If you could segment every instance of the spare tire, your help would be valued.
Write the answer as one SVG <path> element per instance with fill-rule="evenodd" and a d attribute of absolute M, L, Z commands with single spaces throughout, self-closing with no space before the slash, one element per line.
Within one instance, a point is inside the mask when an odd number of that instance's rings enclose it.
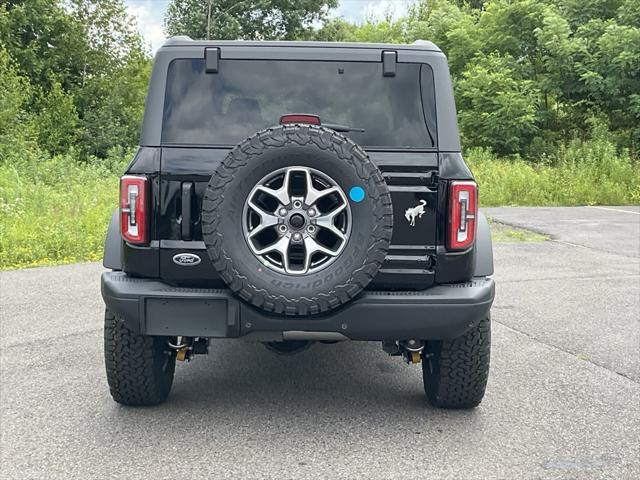
<path fill-rule="evenodd" d="M 266 311 L 280 314 L 304 316 L 325 312 L 343 305 L 362 291 L 376 275 L 385 258 L 391 240 L 393 220 L 390 194 L 381 173 L 362 149 L 346 137 L 326 128 L 310 125 L 285 125 L 264 130 L 243 141 L 230 152 L 212 175 L 205 193 L 201 215 L 204 240 L 213 266 L 229 287 L 247 302 Z"/>

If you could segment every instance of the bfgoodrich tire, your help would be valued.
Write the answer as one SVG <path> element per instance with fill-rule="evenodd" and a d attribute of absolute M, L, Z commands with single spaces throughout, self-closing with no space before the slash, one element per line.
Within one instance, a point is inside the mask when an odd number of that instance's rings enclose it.
<path fill-rule="evenodd" d="M 105 314 L 104 339 L 104 350 L 107 379 L 111 394 L 114 400 L 122 405 L 139 406 L 156 405 L 164 401 L 169 394 L 173 381 L 176 356 L 167 354 L 168 348 L 166 344 L 167 338 L 146 336 L 138 334 L 130 330 L 110 311 L 106 309 Z"/>
<path fill-rule="evenodd" d="M 425 349 L 422 365 L 425 392 L 430 403 L 437 407 L 455 409 L 464 409 L 476 407 L 483 399 L 489 374 L 490 356 L 490 317 L 487 317 L 463 335 L 452 340 L 428 342 Z"/>
<path fill-rule="evenodd" d="M 326 128 L 309 125 L 287 125 L 264 130 L 247 139 L 233 149 L 212 175 L 203 200 L 202 217 L 203 236 L 213 266 L 231 289 L 247 302 L 263 310 L 283 315 L 304 316 L 326 312 L 350 301 L 374 278 L 385 258 L 391 238 L 393 221 L 390 194 L 381 173 L 362 149 L 344 136 Z M 292 178 L 297 169 L 307 172 L 304 183 L 315 181 L 313 175 L 325 178 L 330 186 L 321 188 L 337 189 L 348 213 L 349 228 L 345 229 L 339 254 L 316 271 L 307 270 L 313 259 L 304 259 L 305 268 L 297 275 L 288 270 L 288 259 L 280 270 L 266 258 L 261 258 L 249 243 L 247 205 L 255 208 L 250 201 L 257 187 L 275 172 L 291 172 Z M 285 229 L 277 238 L 298 234 L 304 235 L 302 256 L 308 255 L 305 243 L 310 235 L 306 230 L 314 223 L 312 208 L 307 200 L 308 186 L 298 202 L 293 201 L 296 196 L 288 191 L 295 190 L 293 180 L 285 189 L 286 198 L 272 196 L 276 201 L 270 211 L 265 206 L 262 213 L 274 220 L 279 214 L 277 227 Z M 300 220 L 301 227 L 286 223 L 298 211 L 306 218 Z M 291 247 L 285 241 L 283 258 Z M 260 192 L 277 192 L 268 187 Z M 277 190 L 282 192 L 284 179 Z M 312 239 L 317 240 L 321 227 Z"/>

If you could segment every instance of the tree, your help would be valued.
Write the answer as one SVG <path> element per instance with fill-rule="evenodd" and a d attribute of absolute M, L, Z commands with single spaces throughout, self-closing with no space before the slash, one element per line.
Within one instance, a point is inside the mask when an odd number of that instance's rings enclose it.
<path fill-rule="evenodd" d="M 536 93 L 531 81 L 518 79 L 514 70 L 514 62 L 511 57 L 492 54 L 475 59 L 456 83 L 456 91 L 459 108 L 459 119 L 466 147 L 476 146 L 489 147 L 499 154 L 510 154 L 521 152 L 537 132 L 536 119 Z"/>
<path fill-rule="evenodd" d="M 38 139 L 39 145 L 53 155 L 67 151 L 70 146 L 74 144 L 78 136 L 77 130 L 78 122 L 78 115 L 74 103 L 73 96 L 64 92 L 60 84 L 56 81 L 54 81 L 51 88 L 43 97 L 40 101 L 40 111 L 37 117 Z"/>
<path fill-rule="evenodd" d="M 461 8 L 466 8 L 479 10 L 483 10 L 486 0 L 454 0 L 451 2 Z"/>
<path fill-rule="evenodd" d="M 416 0 L 404 17 L 369 18 L 360 25 L 327 16 L 339 0 L 171 0 L 165 21 L 168 34 L 225 39 L 306 39 L 334 41 L 410 43 L 418 39 L 433 40 L 447 55 L 456 93 L 464 145 L 487 146 L 502 154 L 515 153 L 534 158 L 576 138 L 585 139 L 593 135 L 593 122 L 601 123 L 619 148 L 628 148 L 636 158 L 640 152 L 640 2 L 636 0 Z M 121 0 L 7 0 L 0 2 L 0 147 L 19 141 L 52 154 L 73 149 L 103 158 L 113 146 L 127 147 L 136 143 L 150 71 L 150 58 Z"/>
<path fill-rule="evenodd" d="M 135 143 L 142 115 L 150 62 L 132 18 L 128 16 L 122 0 L 13 0 L 0 6 L 0 42 L 15 61 L 20 75 L 29 81 L 30 93 L 25 101 L 26 108 L 38 121 L 34 123 L 40 145 L 51 154 L 67 151 L 72 145 L 84 153 L 104 157 L 110 147 L 118 145 L 127 147 Z"/>
<path fill-rule="evenodd" d="M 151 63 L 143 56 L 132 57 L 121 66 L 115 69 L 107 75 L 90 80 L 83 91 L 89 102 L 86 106 L 82 122 L 81 134 L 82 146 L 86 153 L 103 158 L 107 156 L 109 150 L 115 146 L 128 147 L 137 143 L 141 125 L 148 82 L 151 70 Z"/>
<path fill-rule="evenodd" d="M 582 90 L 583 102 L 592 109 L 606 114 L 609 125 L 617 134 L 622 145 L 631 148 L 632 152 L 640 152 L 640 28 L 619 24 L 613 21 L 600 21 L 594 20 L 582 27 L 579 32 L 583 37 L 586 47 L 579 58 L 577 66 L 583 86 Z"/>
<path fill-rule="evenodd" d="M 450 70 L 454 78 L 462 73 L 467 63 L 482 50 L 483 44 L 479 36 L 478 17 L 478 12 L 462 9 L 447 0 L 434 0 L 426 2 L 419 2 L 412 7 L 406 20 L 407 43 L 418 39 L 425 39 L 433 41 L 447 54 Z"/>
<path fill-rule="evenodd" d="M 195 39 L 296 39 L 304 36 L 314 23 L 325 19 L 329 9 L 337 6 L 339 0 L 205 0 L 172 0 L 168 7 L 165 19 L 165 28 L 169 35 L 186 35 Z"/>
<path fill-rule="evenodd" d="M 29 119 L 24 110 L 24 106 L 30 95 L 30 86 L 27 79 L 19 75 L 16 63 L 5 49 L 0 44 L 0 159 L 0 163 L 4 160 L 6 155 L 16 148 L 17 141 L 25 136 L 24 128 Z"/>
<path fill-rule="evenodd" d="M 306 38 L 310 40 L 321 41 L 329 41 L 342 42 L 355 41 L 355 34 L 359 27 L 340 18 L 336 18 L 325 22 L 323 26 L 320 29 L 307 32 Z"/>
<path fill-rule="evenodd" d="M 48 90 L 52 81 L 58 81 L 66 91 L 80 84 L 83 71 L 83 52 L 87 50 L 87 43 L 82 26 L 77 22 L 55 2 L 48 0 L 17 0 L 0 7 L 0 42 L 17 63 L 21 74 L 27 78 L 32 85 Z"/>
<path fill-rule="evenodd" d="M 624 0 L 554 0 L 562 13 L 563 17 L 567 19 L 574 28 L 584 24 L 595 19 L 602 20 L 606 20 L 615 18 L 619 9 L 625 3 Z M 637 0 L 631 0 L 628 2 L 630 8 L 633 1 L 637 4 Z"/>

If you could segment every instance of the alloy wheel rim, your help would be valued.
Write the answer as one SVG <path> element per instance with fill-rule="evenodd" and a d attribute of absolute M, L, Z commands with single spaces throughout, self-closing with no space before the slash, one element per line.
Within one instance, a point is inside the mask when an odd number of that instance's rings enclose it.
<path fill-rule="evenodd" d="M 245 201 L 242 220 L 243 234 L 251 251 L 267 268 L 290 275 L 302 275 L 315 273 L 331 265 L 343 251 L 350 237 L 352 224 L 350 206 L 344 191 L 330 176 L 316 169 L 299 166 L 281 168 L 265 176 L 253 188 Z"/>

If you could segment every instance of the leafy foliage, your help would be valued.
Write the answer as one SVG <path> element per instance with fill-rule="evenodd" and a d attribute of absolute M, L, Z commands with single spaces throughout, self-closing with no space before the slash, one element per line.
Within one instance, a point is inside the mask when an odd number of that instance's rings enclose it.
<path fill-rule="evenodd" d="M 40 146 L 51 154 L 64 153 L 73 148 L 86 156 L 91 154 L 104 157 L 111 146 L 129 146 L 135 143 L 143 108 L 144 94 L 150 70 L 150 61 L 132 21 L 127 15 L 121 0 L 71 0 L 67 1 L 33 0 L 14 0 L 0 5 L 0 47 L 28 88 L 17 97 L 23 99 L 21 117 L 31 117 L 31 126 L 38 130 L 37 136 Z"/>
<path fill-rule="evenodd" d="M 501 158 L 485 149 L 472 149 L 467 152 L 466 159 L 479 186 L 480 203 L 484 206 L 518 205 L 523 206 L 596 205 L 620 205 L 640 203 L 640 176 L 637 171 L 637 166 L 627 154 L 618 155 L 614 144 L 606 137 L 599 134 L 595 139 L 584 142 L 576 140 L 561 148 L 553 157 L 545 162 L 529 163 L 516 156 L 509 159 Z"/>
<path fill-rule="evenodd" d="M 40 106 L 40 111 L 35 120 L 38 127 L 38 142 L 40 146 L 51 154 L 68 151 L 71 145 L 76 143 L 78 133 L 77 129 L 79 121 L 78 114 L 74 102 L 73 96 L 64 92 L 60 84 L 56 81 L 54 81 L 49 91 L 37 100 Z"/>
<path fill-rule="evenodd" d="M 118 178 L 125 166 L 126 150 L 136 143 L 150 68 L 150 60 L 120 0 L 13 0 L 0 4 L 0 232 L 0 269 L 99 259 L 109 216 L 117 203 Z"/>
<path fill-rule="evenodd" d="M 327 10 L 336 6 L 338 0 L 213 0 L 209 23 L 208 0 L 172 0 L 165 23 L 169 34 L 186 34 L 196 38 L 210 37 L 224 39 L 301 39 L 337 41 L 410 43 L 418 39 L 431 39 L 447 54 L 453 79 L 466 157 L 479 183 L 482 205 L 563 205 L 640 203 L 640 2 L 636 0 L 417 0 L 404 18 L 371 19 L 358 25 L 336 18 L 328 20 Z M 109 216 L 117 204 L 118 178 L 137 140 L 152 62 L 121 0 L 8 0 L 0 3 L 0 269 L 99 259 Z"/>
<path fill-rule="evenodd" d="M 165 21 L 165 27 L 169 35 L 186 35 L 193 38 L 232 39 L 298 39 L 315 23 L 324 19 L 329 9 L 337 6 L 338 0 L 227 0 L 213 1 L 191 0 L 173 0 L 169 5 Z"/>
<path fill-rule="evenodd" d="M 15 63 L 6 51 L 0 47 L 0 85 L 3 85 L 0 89 L 0 160 L 9 151 L 13 148 L 18 139 L 24 137 L 24 129 L 26 122 L 26 114 L 24 110 L 25 105 L 30 96 L 30 86 L 27 79 L 21 76 Z"/>
<path fill-rule="evenodd" d="M 636 0 L 491 0 L 483 2 L 440 0 L 422 0 L 415 3 L 405 18 L 370 20 L 357 27 L 339 19 L 329 21 L 310 37 L 318 40 L 375 41 L 410 43 L 419 39 L 431 39 L 447 54 L 459 104 L 462 132 L 466 145 L 489 148 L 500 154 L 517 153 L 532 160 L 551 154 L 574 139 L 587 139 L 594 118 L 608 126 L 618 150 L 628 149 L 634 159 L 640 155 L 640 5 Z"/>
<path fill-rule="evenodd" d="M 535 90 L 531 81 L 518 79 L 515 72 L 514 62 L 510 56 L 501 57 L 495 53 L 481 58 L 473 65 L 464 71 L 461 79 L 457 82 L 458 102 L 460 108 L 459 121 L 463 133 L 472 132 L 472 137 L 464 137 L 466 147 L 487 146 L 499 154 L 511 154 L 522 151 L 524 146 L 528 144 L 537 131 L 536 120 L 536 105 Z"/>
<path fill-rule="evenodd" d="M 121 153 L 114 152 L 114 157 L 105 161 L 94 157 L 79 164 L 76 158 L 70 154 L 45 157 L 16 158 L 11 164 L 0 164 L 0 265 L 0 269 L 67 263 L 82 261 L 95 261 L 101 258 L 108 221 L 117 203 L 119 177 L 126 164 L 122 159 Z"/>

